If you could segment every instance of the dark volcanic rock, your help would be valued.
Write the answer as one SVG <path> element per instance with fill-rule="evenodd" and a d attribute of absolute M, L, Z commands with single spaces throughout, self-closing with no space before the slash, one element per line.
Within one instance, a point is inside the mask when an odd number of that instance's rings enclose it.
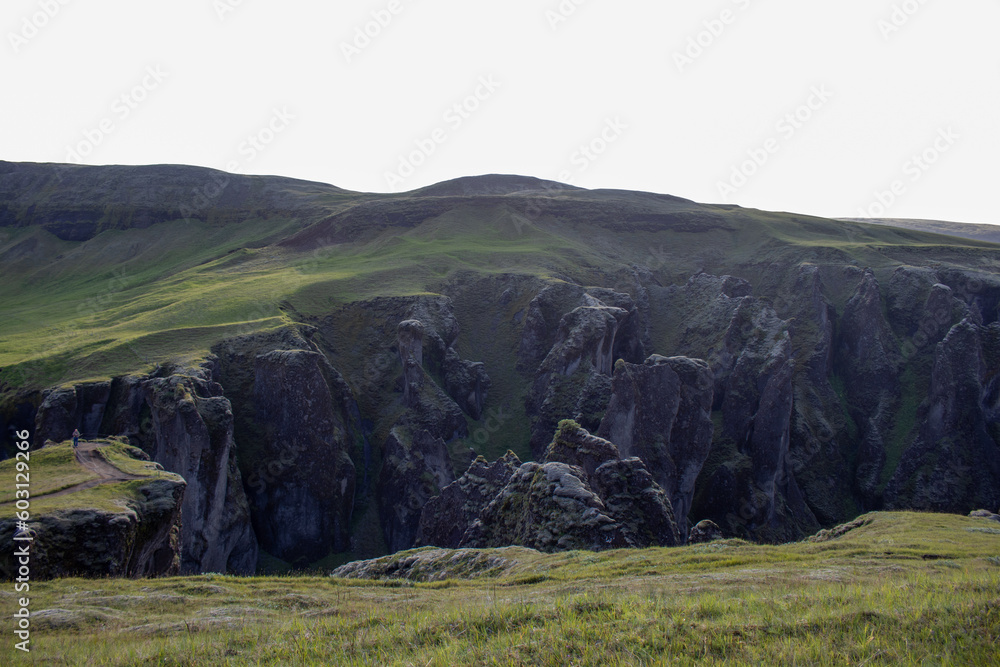
<path fill-rule="evenodd" d="M 527 411 L 532 420 L 531 450 L 537 456 L 542 456 L 551 434 L 560 420 L 573 418 L 586 428 L 597 430 L 611 394 L 611 379 L 616 350 L 623 344 L 618 332 L 635 311 L 634 303 L 627 309 L 608 305 L 589 294 L 583 293 L 582 298 L 583 304 L 566 313 L 560 320 L 555 341 L 537 370 L 530 394 L 526 402 Z M 632 299 L 625 294 L 618 300 L 629 305 Z"/>
<path fill-rule="evenodd" d="M 379 488 L 380 513 L 384 537 L 390 553 L 414 547 L 422 512 L 427 501 L 441 493 L 454 479 L 447 446 L 443 440 L 422 429 L 411 435 L 406 428 L 394 427 L 384 445 L 383 466 Z"/>
<path fill-rule="evenodd" d="M 182 499 L 185 492 L 185 481 L 176 475 L 166 474 L 138 486 L 136 497 L 129 499 L 121 510 L 115 512 L 100 509 L 76 508 L 34 515 L 28 525 L 34 541 L 30 543 L 31 580 L 76 576 L 95 578 L 127 576 L 132 577 L 155 576 L 177 573 L 180 559 L 179 532 Z M 0 521 L 0 577 L 10 579 L 17 576 L 19 559 L 15 555 L 15 550 L 28 543 L 13 540 L 17 523 L 13 517 Z"/>
<path fill-rule="evenodd" d="M 713 432 L 713 447 L 719 451 L 712 464 L 699 478 L 704 480 L 693 502 L 696 514 L 712 519 L 729 533 L 770 541 L 785 541 L 813 532 L 818 525 L 797 484 L 789 455 L 795 390 L 792 381 L 795 365 L 789 322 L 779 317 L 772 306 L 750 295 L 750 284 L 736 277 L 701 274 L 692 277 L 684 286 L 670 288 L 660 295 L 661 306 L 669 308 L 681 322 L 673 336 L 682 354 L 706 360 L 714 377 L 713 408 L 721 411 L 721 428 Z"/>
<path fill-rule="evenodd" d="M 253 399 L 257 420 L 264 432 L 261 473 L 251 481 L 249 494 L 255 531 L 262 546 L 270 553 L 292 563 L 308 563 L 322 558 L 331 551 L 344 551 L 348 543 L 348 526 L 353 504 L 355 468 L 348 454 L 351 443 L 347 415 L 351 398 L 345 383 L 320 353 L 304 350 L 278 350 L 256 357 Z"/>
<path fill-rule="evenodd" d="M 614 444 L 590 434 L 568 419 L 560 423 L 558 432 L 547 450 L 547 461 L 520 464 L 512 454 L 490 466 L 478 460 L 460 481 L 444 489 L 442 496 L 428 503 L 421 519 L 424 544 L 431 540 L 466 547 L 495 547 L 517 545 L 548 551 L 583 548 L 596 549 L 631 546 L 672 545 L 681 543 L 669 498 L 638 458 L 620 459 Z M 452 527 L 456 521 L 462 521 L 461 527 Z"/>
<path fill-rule="evenodd" d="M 109 382 L 89 383 L 55 390 L 47 395 L 37 414 L 37 439 L 66 440 L 76 427 L 87 437 L 114 435 L 127 437 L 167 470 L 181 475 L 188 485 L 183 502 L 183 520 L 179 543 L 181 547 L 180 572 L 185 573 L 214 572 L 253 573 L 256 567 L 257 542 L 249 522 L 249 510 L 236 460 L 231 406 L 215 379 L 218 369 L 217 360 L 211 356 L 203 365 L 189 368 L 161 368 L 152 376 L 123 376 Z"/>
<path fill-rule="evenodd" d="M 428 582 L 455 579 L 471 579 L 479 577 L 496 577 L 519 565 L 517 557 L 524 555 L 537 555 L 536 551 L 512 547 L 488 552 L 472 549 L 423 549 L 385 556 L 380 558 L 350 562 L 335 569 L 330 576 L 357 579 L 403 579 L 416 582 Z"/>
<path fill-rule="evenodd" d="M 249 509 L 236 463 L 233 436 L 233 416 L 229 400 L 223 397 L 221 387 L 211 379 L 215 361 L 210 360 L 205 367 L 187 370 L 187 374 L 144 380 L 141 385 L 142 396 L 149 411 L 145 425 L 149 436 L 140 442 L 147 454 L 167 470 L 181 474 L 188 483 L 183 509 L 181 572 L 188 573 L 232 571 L 249 575 L 256 569 L 257 541 L 249 525 Z M 134 399 L 125 399 L 123 406 L 134 404 Z"/>
<path fill-rule="evenodd" d="M 846 392 L 852 411 L 851 416 L 859 426 L 861 441 L 858 452 L 856 483 L 859 491 L 869 506 L 877 504 L 878 485 L 886 459 L 885 442 L 890 432 L 892 417 L 898 404 L 900 388 L 898 378 L 899 353 L 892 332 L 884 315 L 880 288 L 873 272 L 867 268 L 855 293 L 847 303 L 840 327 L 838 366 L 843 374 Z"/>
<path fill-rule="evenodd" d="M 440 495 L 428 501 L 422 510 L 415 546 L 429 545 L 448 548 L 458 548 L 467 529 L 478 517 L 482 511 L 507 484 L 514 472 L 523 464 L 513 452 L 508 451 L 505 456 L 491 464 L 482 457 L 477 458 L 460 478 L 442 489 Z"/>
<path fill-rule="evenodd" d="M 710 520 L 702 520 L 692 528 L 688 537 L 688 544 L 694 544 L 705 543 L 721 539 L 724 537 L 720 527 Z"/>
<path fill-rule="evenodd" d="M 414 407 L 423 385 L 423 349 L 424 327 L 419 320 L 406 320 L 399 323 L 397 342 L 400 360 L 403 367 L 403 402 L 408 407 Z"/>
<path fill-rule="evenodd" d="M 61 387 L 44 393 L 44 397 L 36 416 L 35 431 L 36 446 L 40 446 L 47 440 L 59 442 L 69 439 L 74 429 L 78 429 L 86 437 L 95 437 L 101 434 L 101 422 L 110 397 L 111 382 L 98 382 L 96 383 L 85 383 L 70 387 Z"/>
<path fill-rule="evenodd" d="M 921 407 L 919 432 L 913 443 L 903 454 L 902 460 L 885 491 L 886 507 L 967 513 L 976 507 L 1000 505 L 1000 447 L 990 433 L 996 431 L 997 399 L 995 366 L 985 364 L 985 357 L 995 362 L 1000 354 L 1000 326 L 980 327 L 967 318 L 954 326 L 936 348 L 928 399 Z"/>
<path fill-rule="evenodd" d="M 598 549 L 627 546 L 621 527 L 612 517 L 602 501 L 587 484 L 585 472 L 578 467 L 558 462 L 543 463 L 524 463 L 513 475 L 510 481 L 468 530 L 462 546 L 476 548 L 518 545 L 549 552 L 576 549 Z"/>
<path fill-rule="evenodd" d="M 596 470 L 606 462 L 619 460 L 619 450 L 614 444 L 605 439 L 592 435 L 571 421 L 565 421 L 560 423 L 554 438 L 547 448 L 545 453 L 544 462 L 561 462 L 578 467 L 586 474 L 588 479 L 593 476 Z"/>
<path fill-rule="evenodd" d="M 661 486 L 657 484 L 640 458 L 632 457 L 627 459 L 609 461 L 601 465 L 592 476 L 592 485 L 598 492 L 610 514 L 620 525 L 623 536 L 627 544 L 634 547 L 655 546 L 673 546 L 681 544 L 681 538 L 669 498 Z"/>
<path fill-rule="evenodd" d="M 444 389 L 467 415 L 477 420 L 481 418 L 485 401 L 492 382 L 486 371 L 484 363 L 462 360 L 452 347 L 447 349 L 443 366 Z"/>
<path fill-rule="evenodd" d="M 620 361 L 616 364 L 612 387 L 612 396 L 597 435 L 614 443 L 624 457 L 639 456 L 669 496 L 678 523 L 685 528 L 697 478 L 711 448 L 713 425 L 711 417 L 713 378 L 707 363 L 682 357 L 670 358 L 653 355 L 641 365 Z"/>

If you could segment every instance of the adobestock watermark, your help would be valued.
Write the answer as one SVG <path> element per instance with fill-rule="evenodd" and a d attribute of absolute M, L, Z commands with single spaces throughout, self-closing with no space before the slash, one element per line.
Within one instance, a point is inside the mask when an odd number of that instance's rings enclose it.
<path fill-rule="evenodd" d="M 888 16 L 878 20 L 877 27 L 882 35 L 884 40 L 888 41 L 892 36 L 906 26 L 930 0 L 904 0 L 903 2 L 893 4 L 890 12 Z"/>
<path fill-rule="evenodd" d="M 591 165 L 607 152 L 611 145 L 618 141 L 629 127 L 618 115 L 613 118 L 605 118 L 602 128 L 590 140 L 580 144 L 570 157 L 569 162 L 575 169 L 565 169 L 559 172 L 556 180 L 565 183 L 572 184 L 575 178 L 586 171 Z"/>
<path fill-rule="evenodd" d="M 917 328 L 913 335 L 901 344 L 900 351 L 904 359 L 909 360 L 933 343 L 944 337 L 952 327 L 956 318 L 950 301 L 952 296 L 969 304 L 973 303 L 985 288 L 985 283 L 979 276 L 973 275 L 963 275 L 958 283 L 947 286 L 944 298 L 938 298 L 933 306 L 929 298 Z"/>
<path fill-rule="evenodd" d="M 213 172 L 206 183 L 192 190 L 192 200 L 179 206 L 181 218 L 186 220 L 196 218 L 198 214 L 214 206 L 230 183 L 232 175 L 242 174 L 254 160 L 291 126 L 296 117 L 284 107 L 273 108 L 270 117 L 255 131 L 251 133 L 236 147 L 235 151 L 238 157 L 228 160 L 224 167 L 224 171 Z"/>
<path fill-rule="evenodd" d="M 556 31 L 560 26 L 568 21 L 575 15 L 579 8 L 587 2 L 587 0 L 560 0 L 557 5 L 551 7 L 545 11 L 545 17 L 552 31 Z"/>
<path fill-rule="evenodd" d="M 757 146 L 746 151 L 747 158 L 732 166 L 727 181 L 717 181 L 716 187 L 724 202 L 739 190 L 749 183 L 750 179 L 769 163 L 780 150 L 785 145 L 835 96 L 824 84 L 811 87 L 808 97 L 803 103 L 777 120 L 774 125 L 775 135 L 769 137 Z"/>
<path fill-rule="evenodd" d="M 494 434 L 501 430 L 506 423 L 511 419 L 510 415 L 505 414 L 502 407 L 497 408 L 491 408 L 482 415 L 481 420 L 482 425 L 474 430 L 470 435 L 473 442 L 477 445 L 481 447 L 488 443 Z"/>
<path fill-rule="evenodd" d="M 467 95 L 447 108 L 441 116 L 445 126 L 437 126 L 424 136 L 413 141 L 414 148 L 408 152 L 399 154 L 396 170 L 383 172 L 388 187 L 395 189 L 411 176 L 456 132 L 481 109 L 484 103 L 495 95 L 502 85 L 492 74 L 479 77 L 476 87 Z"/>
<path fill-rule="evenodd" d="M 228 15 L 243 5 L 245 0 L 213 0 L 213 8 L 215 11 L 219 20 L 224 21 Z"/>
<path fill-rule="evenodd" d="M 69 4 L 72 0 L 40 0 L 37 4 L 38 10 L 28 15 L 23 16 L 16 32 L 8 31 L 8 40 L 15 54 L 16 54 L 33 39 L 38 36 L 45 27 L 60 14 L 63 7 Z"/>
<path fill-rule="evenodd" d="M 605 118 L 603 125 L 591 139 L 579 145 L 570 156 L 569 163 L 576 169 L 563 169 L 556 175 L 555 180 L 562 183 L 571 184 L 578 174 L 582 173 L 607 152 L 611 145 L 619 140 L 629 127 L 619 116 Z M 509 218 L 518 235 L 522 235 L 525 229 L 531 226 L 541 218 L 545 211 L 546 197 L 542 195 L 531 198 L 523 209 L 512 211 Z M 544 182 L 540 188 L 548 195 L 554 195 L 566 191 L 556 184 Z"/>
<path fill-rule="evenodd" d="M 540 196 L 536 196 L 529 199 L 523 209 L 512 211 L 509 218 L 514 227 L 517 234 L 520 235 L 524 233 L 525 228 L 530 227 L 533 223 L 538 221 L 544 213 L 546 208 L 545 204 L 546 202 L 544 197 L 547 195 L 556 195 L 565 191 L 557 185 L 547 182 L 543 182 L 541 189 L 547 194 Z"/>
<path fill-rule="evenodd" d="M 13 552 L 13 564 L 16 572 L 14 593 L 26 594 L 30 593 L 31 551 L 35 537 L 34 531 L 27 525 L 30 518 L 30 433 L 27 429 L 15 432 L 15 477 L 14 481 L 16 530 L 13 537 L 15 548 Z M 30 652 L 30 597 L 21 597 L 17 600 L 17 610 L 13 615 L 15 622 L 14 634 L 19 641 L 14 643 L 14 648 L 26 653 Z"/>
<path fill-rule="evenodd" d="M 145 68 L 142 78 L 135 84 L 114 98 L 109 107 L 109 114 L 100 120 L 95 127 L 90 127 L 81 131 L 83 139 L 75 144 L 66 146 L 67 153 L 65 161 L 69 163 L 83 164 L 85 159 L 93 153 L 96 148 L 102 145 L 111 134 L 125 121 L 150 97 L 151 93 L 159 88 L 170 74 L 164 71 L 161 65 L 150 65 Z"/>
<path fill-rule="evenodd" d="M 723 8 L 714 18 L 704 20 L 700 29 L 688 37 L 684 47 L 673 51 L 673 59 L 678 72 L 682 73 L 699 59 L 720 40 L 730 26 L 736 23 L 740 16 L 752 6 L 752 0 L 731 0 L 731 4 L 736 6 L 736 10 L 730 7 Z"/>
<path fill-rule="evenodd" d="M 957 142 L 961 136 L 950 127 L 940 128 L 931 144 L 905 161 L 901 167 L 900 177 L 895 179 L 884 189 L 878 189 L 873 193 L 874 197 L 868 204 L 858 209 L 858 217 L 867 218 L 884 217 L 892 206 L 907 193 L 910 185 L 918 182 Z"/>
<path fill-rule="evenodd" d="M 370 47 L 390 26 L 398 15 L 402 13 L 408 3 L 401 0 L 389 0 L 385 6 L 370 12 L 370 18 L 363 23 L 355 26 L 351 39 L 340 43 L 340 49 L 348 65 Z"/>
<path fill-rule="evenodd" d="M 246 481 L 245 485 L 258 494 L 263 493 L 268 487 L 283 478 L 289 470 L 297 465 L 300 454 L 304 453 L 307 448 L 301 443 L 287 443 L 276 456 L 271 458 L 264 464 L 255 469 Z"/>

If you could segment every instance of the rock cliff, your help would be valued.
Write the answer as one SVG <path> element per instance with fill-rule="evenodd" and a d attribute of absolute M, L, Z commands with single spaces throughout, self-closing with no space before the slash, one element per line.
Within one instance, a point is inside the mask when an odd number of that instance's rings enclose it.
<path fill-rule="evenodd" d="M 217 381 L 218 361 L 211 357 L 201 366 L 186 368 L 162 368 L 152 375 L 118 377 L 109 382 L 86 384 L 54 390 L 45 397 L 36 416 L 35 440 L 40 444 L 47 440 L 64 440 L 77 428 L 86 436 L 119 435 L 127 437 L 167 470 L 181 475 L 187 484 L 182 510 L 181 571 L 185 573 L 233 571 L 246 574 L 256 570 L 257 543 L 249 524 L 249 513 L 240 473 L 236 465 L 231 405 Z"/>
<path fill-rule="evenodd" d="M 119 474 L 130 481 L 107 481 L 102 487 L 83 484 L 58 492 L 34 496 L 27 531 L 17 531 L 17 521 L 11 516 L 0 521 L 0 577 L 10 579 L 18 576 L 20 559 L 14 553 L 27 547 L 30 552 L 30 579 L 34 581 L 66 576 L 99 577 L 129 576 L 134 577 L 177 574 L 182 561 L 180 526 L 186 484 L 179 475 L 149 469 L 141 474 Z M 37 479 L 64 454 L 68 458 L 74 454 L 68 443 L 32 453 L 32 471 Z M 111 442 L 101 446 L 118 448 L 123 453 L 136 452 L 144 457 L 143 452 Z M 1 464 L 13 476 L 13 461 Z"/>
<path fill-rule="evenodd" d="M 658 483 L 670 497 L 676 519 L 684 535 L 697 479 L 711 447 L 714 426 L 711 415 L 714 378 L 706 362 L 681 357 L 669 358 L 653 355 L 640 365 L 619 360 L 615 365 L 611 398 L 597 434 L 613 442 L 624 457 L 635 456 L 642 460 Z"/>
<path fill-rule="evenodd" d="M 669 498 L 637 457 L 620 459 L 618 450 L 611 442 L 592 435 L 573 422 L 565 419 L 547 448 L 544 462 L 521 463 L 511 454 L 489 466 L 483 461 L 474 462 L 466 474 L 424 507 L 421 523 L 421 544 L 456 547 L 489 547 L 517 545 L 545 551 L 612 548 L 680 544 L 680 540 Z"/>

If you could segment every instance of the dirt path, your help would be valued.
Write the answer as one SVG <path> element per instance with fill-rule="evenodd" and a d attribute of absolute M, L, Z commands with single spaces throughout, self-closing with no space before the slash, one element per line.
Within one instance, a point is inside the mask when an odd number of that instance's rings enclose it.
<path fill-rule="evenodd" d="M 107 483 L 141 479 L 141 477 L 123 472 L 104 460 L 97 451 L 103 446 L 92 442 L 80 441 L 79 445 L 74 452 L 76 461 L 83 467 L 99 476 L 99 479 L 91 480 L 55 492 L 33 496 L 33 498 L 56 497 L 83 490 Z"/>

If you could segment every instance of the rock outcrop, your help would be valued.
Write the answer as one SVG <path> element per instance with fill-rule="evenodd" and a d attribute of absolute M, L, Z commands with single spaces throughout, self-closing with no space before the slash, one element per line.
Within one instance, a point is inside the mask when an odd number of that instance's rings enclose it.
<path fill-rule="evenodd" d="M 189 374 L 177 374 L 161 378 L 150 378 L 142 383 L 144 401 L 149 410 L 149 437 L 140 442 L 152 459 L 189 481 L 183 507 L 181 571 L 185 573 L 226 572 L 252 573 L 256 569 L 257 546 L 256 539 L 249 526 L 249 511 L 235 459 L 232 410 L 219 385 L 211 377 L 214 361 L 205 367 L 189 370 Z"/>
<path fill-rule="evenodd" d="M 532 420 L 531 449 L 534 455 L 541 456 L 551 434 L 561 419 L 573 418 L 585 427 L 596 431 L 609 400 L 614 361 L 622 352 L 622 347 L 641 349 L 635 324 L 631 322 L 637 310 L 630 296 L 607 290 L 600 294 L 609 301 L 615 301 L 628 308 L 610 305 L 585 291 L 580 297 L 581 304 L 564 314 L 559 321 L 554 343 L 538 366 L 526 405 L 527 411 Z M 532 329 L 522 340 L 521 349 L 532 355 L 537 355 L 538 333 Z M 532 318 L 534 323 L 545 322 L 540 314 Z M 534 310 L 542 311 L 540 304 Z"/>
<path fill-rule="evenodd" d="M 88 437 L 100 434 L 126 436 L 166 470 L 181 475 L 187 483 L 182 509 L 181 554 L 180 571 L 184 573 L 217 572 L 253 573 L 256 567 L 257 542 L 249 523 L 249 511 L 236 458 L 231 405 L 217 381 L 218 361 L 212 356 L 200 366 L 188 368 L 160 368 L 152 376 L 123 376 L 108 382 L 85 384 L 53 391 L 44 400 L 36 418 L 36 440 L 65 440 L 75 427 Z"/>
<path fill-rule="evenodd" d="M 459 334 L 459 326 L 454 314 L 452 301 L 444 296 L 416 300 L 407 310 L 408 318 L 398 324 L 397 343 L 398 353 L 404 369 L 404 401 L 410 408 L 414 389 L 423 385 L 423 375 L 417 372 L 417 367 L 422 368 L 433 378 L 438 378 L 442 389 L 462 411 L 473 419 L 479 419 L 492 382 L 486 371 L 485 364 L 462 359 L 454 347 Z"/>
<path fill-rule="evenodd" d="M 135 577 L 177 574 L 181 562 L 180 535 L 181 510 L 186 484 L 177 474 L 155 472 L 136 487 L 123 489 L 114 508 L 83 497 L 77 507 L 70 501 L 64 509 L 47 509 L 43 495 L 34 503 L 40 510 L 32 513 L 27 532 L 18 533 L 18 537 L 32 537 L 31 542 L 14 540 L 17 522 L 13 516 L 0 521 L 0 579 L 18 577 L 19 559 L 14 552 L 26 546 L 30 549 L 30 577 L 32 581 L 61 577 L 76 576 L 96 578 L 126 576 Z M 44 468 L 44 463 L 35 456 L 35 469 Z M 88 491 L 73 492 L 83 495 Z"/>
<path fill-rule="evenodd" d="M 406 320 L 399 323 L 398 330 L 397 343 L 399 356 L 403 369 L 403 402 L 408 407 L 415 407 L 423 385 L 424 376 L 423 367 L 423 349 L 424 325 L 418 320 Z"/>
<path fill-rule="evenodd" d="M 713 376 L 706 362 L 682 357 L 669 358 L 653 355 L 640 365 L 619 361 L 615 366 L 610 402 L 597 434 L 613 442 L 624 457 L 638 456 L 669 497 L 679 526 L 685 532 L 696 481 L 711 448 L 713 428 L 711 413 L 712 404 Z"/>
<path fill-rule="evenodd" d="M 484 405 L 492 382 L 486 371 L 485 364 L 461 359 L 456 351 L 449 347 L 446 352 L 442 369 L 443 375 L 444 388 L 461 409 L 473 419 L 477 420 L 482 417 Z"/>
<path fill-rule="evenodd" d="M 441 489 L 440 495 L 430 499 L 424 506 L 421 514 L 415 546 L 436 546 L 446 548 L 458 548 L 468 527 L 477 519 L 482 511 L 509 482 L 514 473 L 523 464 L 513 452 L 508 451 L 503 457 L 492 463 L 480 456 L 471 464 L 466 472 L 454 482 Z"/>
<path fill-rule="evenodd" d="M 713 409 L 720 412 L 719 427 L 713 434 L 714 462 L 701 473 L 702 484 L 693 501 L 693 516 L 712 519 L 729 534 L 739 534 L 769 541 L 780 541 L 807 534 L 818 525 L 797 485 L 789 456 L 794 398 L 795 361 L 788 321 L 779 318 L 772 305 L 754 298 L 748 281 L 728 276 L 696 275 L 683 287 L 666 289 L 660 305 L 675 313 L 681 324 L 671 336 L 684 355 L 706 360 L 714 378 Z"/>
<path fill-rule="evenodd" d="M 466 523 L 458 543 L 460 547 L 495 547 L 516 545 L 548 551 L 679 544 L 680 540 L 669 499 L 638 458 L 621 459 L 612 443 L 592 435 L 571 421 L 564 421 L 547 449 L 545 461 L 524 463 L 515 468 L 517 460 L 510 455 L 490 466 L 481 461 L 474 462 L 464 477 L 443 490 L 441 497 L 428 503 L 421 519 L 421 533 L 424 544 L 440 535 L 439 541 L 453 544 L 459 531 L 447 525 L 454 519 L 464 519 Z M 455 512 L 447 499 L 463 500 L 462 510 Z M 492 499 L 484 492 L 494 492 Z"/>
<path fill-rule="evenodd" d="M 428 582 L 455 579 L 469 579 L 502 575 L 519 566 L 518 556 L 538 555 L 535 551 L 514 547 L 487 552 L 470 549 L 420 549 L 372 559 L 350 562 L 335 569 L 330 576 L 354 579 L 399 579 L 417 582 Z"/>
<path fill-rule="evenodd" d="M 86 436 L 96 436 L 101 433 L 101 422 L 111 394 L 111 382 L 96 382 L 56 388 L 45 392 L 35 420 L 35 442 L 39 447 L 48 440 L 59 442 L 68 438 L 76 428 Z"/>
<path fill-rule="evenodd" d="M 898 376 L 899 353 L 890 327 L 883 313 L 883 301 L 879 285 L 872 271 L 868 268 L 864 273 L 855 293 L 847 303 L 840 327 L 838 365 L 843 375 L 851 417 L 859 427 L 860 441 L 856 477 L 857 487 L 868 506 L 875 505 L 879 482 L 886 459 L 886 441 L 889 435 L 900 392 Z"/>
<path fill-rule="evenodd" d="M 969 513 L 969 518 L 981 518 L 991 520 L 996 522 L 1000 522 L 1000 514 L 994 513 L 988 510 L 975 510 Z"/>
<path fill-rule="evenodd" d="M 688 544 L 693 544 L 706 543 L 724 538 L 722 531 L 715 523 L 710 520 L 703 520 L 693 526 L 688 537 Z"/>

